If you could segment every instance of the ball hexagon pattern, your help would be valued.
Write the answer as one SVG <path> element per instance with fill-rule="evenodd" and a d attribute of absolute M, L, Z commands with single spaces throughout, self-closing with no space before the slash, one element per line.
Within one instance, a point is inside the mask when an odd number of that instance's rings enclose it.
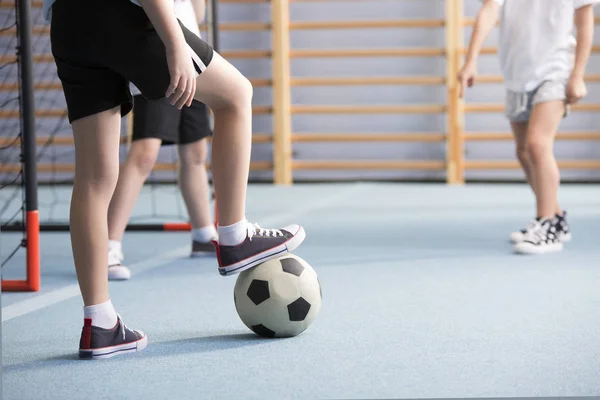
<path fill-rule="evenodd" d="M 237 313 L 244 324 L 257 335 L 264 337 L 291 337 L 300 334 L 310 326 L 320 311 L 322 298 L 322 290 L 315 270 L 303 259 L 293 254 L 287 254 L 282 257 L 270 260 L 239 274 L 234 289 L 234 300 Z"/>

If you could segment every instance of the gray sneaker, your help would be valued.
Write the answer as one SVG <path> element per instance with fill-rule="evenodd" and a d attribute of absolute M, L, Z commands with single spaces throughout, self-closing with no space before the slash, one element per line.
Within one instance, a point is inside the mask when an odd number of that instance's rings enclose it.
<path fill-rule="evenodd" d="M 192 240 L 192 246 L 191 257 L 198 257 L 210 255 L 216 255 L 216 250 L 212 242 L 203 242 Z"/>

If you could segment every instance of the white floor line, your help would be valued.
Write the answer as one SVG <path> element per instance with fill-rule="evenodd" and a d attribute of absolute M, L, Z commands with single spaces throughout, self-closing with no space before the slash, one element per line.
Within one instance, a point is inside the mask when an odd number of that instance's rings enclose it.
<path fill-rule="evenodd" d="M 2 323 L 10 320 L 50 306 L 80 295 L 80 289 L 77 283 L 12 304 L 2 308 Z M 329 207 L 337 202 L 346 198 L 354 192 L 363 188 L 363 185 L 355 184 L 337 192 L 329 196 L 322 197 L 317 201 L 309 203 L 302 207 L 298 207 L 291 211 L 273 215 L 264 218 L 257 222 L 264 227 L 276 227 L 271 225 L 279 223 L 287 224 L 297 222 L 290 220 L 303 214 L 323 208 Z M 189 246 L 185 246 L 133 264 L 129 265 L 133 276 L 168 264 L 175 260 L 188 255 L 189 250 Z M 306 234 L 310 235 L 310 231 Z"/>
<path fill-rule="evenodd" d="M 37 296 L 12 304 L 2 308 L 2 322 L 7 321 L 67 300 L 80 295 L 79 285 L 76 283 L 59 289 Z M 129 265 L 133 276 L 143 272 L 166 265 L 183 256 L 188 255 L 189 250 L 189 246 L 185 246 L 162 254 L 158 256 Z"/>

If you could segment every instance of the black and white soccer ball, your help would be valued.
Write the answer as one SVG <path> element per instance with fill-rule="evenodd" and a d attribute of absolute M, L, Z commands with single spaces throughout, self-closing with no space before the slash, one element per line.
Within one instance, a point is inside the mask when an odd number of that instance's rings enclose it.
<path fill-rule="evenodd" d="M 279 258 L 273 259 L 243 272 L 238 276 L 234 290 L 234 300 L 237 313 L 244 324 L 259 336 L 266 337 L 292 337 L 304 332 L 311 324 L 321 309 L 322 295 L 321 286 L 315 271 L 308 263 L 298 256 L 292 254 L 288 254 Z"/>

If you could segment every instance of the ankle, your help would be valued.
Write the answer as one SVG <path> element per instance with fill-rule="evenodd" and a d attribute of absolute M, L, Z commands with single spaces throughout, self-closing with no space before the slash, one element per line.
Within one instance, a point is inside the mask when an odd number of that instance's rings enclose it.
<path fill-rule="evenodd" d="M 218 231 L 218 238 L 219 244 L 227 246 L 231 246 L 239 244 L 243 242 L 247 236 L 247 232 L 248 222 L 245 218 L 240 221 L 234 224 L 225 226 L 218 225 L 217 229 Z"/>
<path fill-rule="evenodd" d="M 122 245 L 121 241 L 113 240 L 109 240 L 108 242 L 108 246 L 109 252 L 121 252 L 122 250 Z"/>
<path fill-rule="evenodd" d="M 198 228 L 192 229 L 192 239 L 195 241 L 204 243 L 209 242 L 212 240 L 217 240 L 218 236 L 216 228 L 212 224 L 210 225 Z"/>
<path fill-rule="evenodd" d="M 555 215 L 545 216 L 547 215 L 538 215 L 536 218 L 537 221 L 547 220 L 551 220 L 555 218 Z"/>
<path fill-rule="evenodd" d="M 91 320 L 92 325 L 95 326 L 106 329 L 111 329 L 116 325 L 117 321 L 117 315 L 111 300 L 106 300 L 108 301 L 87 306 L 84 307 L 84 319 L 88 319 Z"/>

